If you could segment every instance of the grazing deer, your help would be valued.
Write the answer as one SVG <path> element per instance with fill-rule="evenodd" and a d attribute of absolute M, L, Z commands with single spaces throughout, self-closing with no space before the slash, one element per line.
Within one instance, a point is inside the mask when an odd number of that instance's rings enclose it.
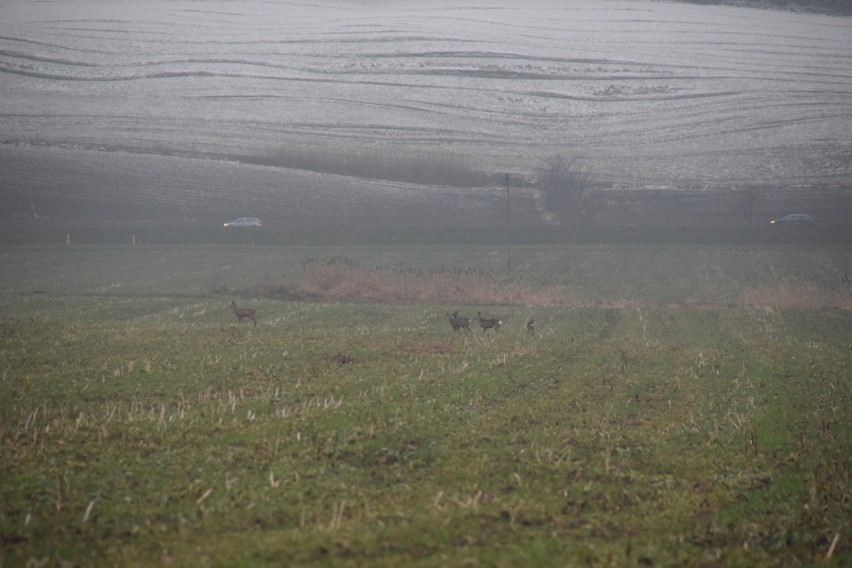
<path fill-rule="evenodd" d="M 245 308 L 238 308 L 234 300 L 231 303 L 231 307 L 234 313 L 238 320 L 238 323 L 242 321 L 243 318 L 247 318 L 251 319 L 256 327 L 256 321 L 255 317 L 256 311 L 255 309 Z"/>
<path fill-rule="evenodd" d="M 451 314 L 448 313 L 447 315 L 451 324 L 455 333 L 461 329 L 465 329 L 467 333 L 470 332 L 470 318 L 459 316 L 459 312 L 457 310 Z"/>
<path fill-rule="evenodd" d="M 529 333 L 533 333 L 535 330 L 535 321 L 534 317 L 530 317 L 526 325 L 527 331 Z"/>
<path fill-rule="evenodd" d="M 487 332 L 488 329 L 493 329 L 498 333 L 503 322 L 498 318 L 483 318 L 480 312 L 477 312 L 477 319 L 482 330 Z"/>

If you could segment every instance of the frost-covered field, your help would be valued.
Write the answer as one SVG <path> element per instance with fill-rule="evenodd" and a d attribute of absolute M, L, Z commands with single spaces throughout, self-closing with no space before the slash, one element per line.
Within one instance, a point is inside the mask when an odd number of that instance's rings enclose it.
<path fill-rule="evenodd" d="M 545 159 L 557 155 L 575 157 L 597 182 L 617 186 L 834 186 L 848 183 L 852 169 L 852 19 L 772 10 L 687 5 L 665 2 L 584 0 L 337 2 L 94 1 L 28 2 L 4 2 L 0 26 L 0 196 L 8 212 L 26 215 L 31 204 L 53 217 L 73 211 L 176 212 L 181 216 L 202 218 L 248 213 L 309 221 L 336 211 L 341 221 L 361 213 L 379 218 L 427 209 L 449 223 L 496 215 L 502 205 L 488 190 L 453 190 L 214 160 L 223 157 L 260 157 L 297 152 L 322 157 L 357 156 L 450 158 L 475 170 L 515 173 L 532 180 Z"/>

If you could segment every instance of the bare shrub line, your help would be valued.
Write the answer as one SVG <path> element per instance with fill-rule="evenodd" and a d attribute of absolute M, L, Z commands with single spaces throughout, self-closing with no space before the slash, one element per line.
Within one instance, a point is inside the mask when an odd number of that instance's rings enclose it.
<path fill-rule="evenodd" d="M 245 292 L 253 296 L 280 299 L 310 301 L 458 305 L 512 305 L 536 307 L 603 308 L 632 308 L 735 309 L 739 308 L 808 309 L 834 308 L 852 311 L 852 289 L 825 289 L 807 286 L 750 288 L 743 291 L 737 302 L 701 302 L 689 300 L 659 304 L 637 301 L 626 298 L 602 302 L 583 299 L 565 286 L 537 286 L 516 282 L 499 282 L 483 270 L 470 268 L 394 268 L 361 265 L 346 257 L 337 256 L 325 259 L 310 259 L 303 264 L 303 275 L 294 284 L 266 283 Z"/>
<path fill-rule="evenodd" d="M 562 286 L 532 287 L 518 283 L 500 283 L 481 270 L 464 268 L 452 269 L 445 268 L 423 269 L 364 266 L 344 257 L 334 257 L 329 259 L 312 259 L 304 263 L 302 277 L 293 285 L 274 284 L 258 286 L 253 292 L 258 296 L 301 300 L 440 304 L 521 305 L 559 307 L 577 307 L 583 304 L 578 297 Z"/>
<path fill-rule="evenodd" d="M 780 287 L 760 287 L 747 289 L 742 293 L 740 302 L 743 307 L 757 307 L 801 309 L 835 308 L 845 310 L 852 310 L 852 289 L 825 289 L 814 286 L 782 286 Z"/>

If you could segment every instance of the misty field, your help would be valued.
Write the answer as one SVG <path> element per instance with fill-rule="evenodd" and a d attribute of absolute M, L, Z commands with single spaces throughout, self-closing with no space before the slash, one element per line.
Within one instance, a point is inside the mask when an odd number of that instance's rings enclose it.
<path fill-rule="evenodd" d="M 5 1 L 0 26 L 0 566 L 849 566 L 852 562 L 852 385 L 852 230 L 852 104 L 852 20 L 834 15 L 645 0 L 320 1 Z M 448 313 L 501 319 L 501 330 L 452 331 Z M 263 218 L 261 233 L 225 231 L 222 224 L 243 215 Z M 808 225 L 769 224 L 791 212 L 812 215 Z M 257 312 L 257 322 L 236 320 L 230 302 Z"/>
<path fill-rule="evenodd" d="M 850 515 L 852 319 L 848 306 L 849 253 L 844 250 L 727 250 L 715 248 L 516 249 L 512 276 L 504 275 L 505 248 L 344 249 L 236 247 L 82 248 L 6 247 L 0 253 L 6 269 L 0 277 L 0 525 L 3 565 L 130 565 L 195 566 L 318 565 L 613 566 L 848 565 L 852 556 Z M 511 304 L 281 300 L 268 293 L 284 281 L 291 292 L 359 271 L 381 275 L 364 283 L 411 283 L 399 275 L 442 274 L 449 280 L 470 274 L 492 282 L 492 290 L 518 289 L 541 301 Z M 500 316 L 502 330 L 453 333 L 445 313 Z M 227 306 L 231 300 L 257 310 L 258 325 L 236 319 Z M 566 302 L 532 294 L 559 284 Z M 525 329 L 530 316 L 537 321 L 533 334 Z"/>
<path fill-rule="evenodd" d="M 745 187 L 759 187 L 762 197 L 755 205 L 755 222 L 800 210 L 848 226 L 851 164 L 852 36 L 849 18 L 789 11 L 637 0 L 422 1 L 238 2 L 164 0 L 99 2 L 70 0 L 59 2 L 7 2 L 0 23 L 0 202 L 4 211 L 0 243 L 16 242 L 34 211 L 60 235 L 96 224 L 185 227 L 192 224 L 214 227 L 239 216 L 260 216 L 268 226 L 310 228 L 319 226 L 486 227 L 503 222 L 502 175 L 512 173 L 516 224 L 542 226 L 541 181 L 550 162 L 561 155 L 586 174 L 592 188 L 683 192 L 713 190 L 734 194 Z M 637 212 L 637 206 L 624 206 L 631 222 L 707 224 L 708 210 L 681 221 L 674 211 Z M 603 195 L 587 218 L 609 216 Z"/>

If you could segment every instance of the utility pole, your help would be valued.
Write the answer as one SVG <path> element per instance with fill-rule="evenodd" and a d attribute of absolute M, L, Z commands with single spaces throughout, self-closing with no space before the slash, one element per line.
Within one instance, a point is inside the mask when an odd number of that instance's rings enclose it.
<path fill-rule="evenodd" d="M 507 215 L 507 254 L 506 252 L 507 260 L 507 274 L 511 276 L 511 208 L 510 185 L 510 174 L 506 172 L 505 176 Z"/>

